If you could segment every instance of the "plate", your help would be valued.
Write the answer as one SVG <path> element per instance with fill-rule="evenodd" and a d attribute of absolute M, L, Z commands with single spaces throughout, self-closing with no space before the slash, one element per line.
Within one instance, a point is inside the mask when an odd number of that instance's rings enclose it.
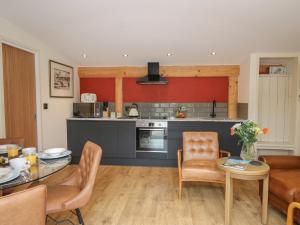
<path fill-rule="evenodd" d="M 38 153 L 38 158 L 43 159 L 55 159 L 65 157 L 71 154 L 73 152 L 69 150 L 67 150 L 65 151 L 61 154 L 57 155 L 50 155 L 43 152 Z"/>
<path fill-rule="evenodd" d="M 0 184 L 10 181 L 17 178 L 20 174 L 20 171 L 19 171 L 12 169 L 10 173 L 4 177 L 0 178 Z"/>
<path fill-rule="evenodd" d="M 8 149 L 8 148 L 12 148 L 16 147 L 19 151 L 21 148 L 21 147 L 15 144 L 2 144 L 4 145 L 0 145 L 0 154 L 6 154 Z"/>
<path fill-rule="evenodd" d="M 43 151 L 43 153 L 49 156 L 59 156 L 65 153 L 66 149 L 64 148 L 49 148 L 51 149 L 47 149 Z"/>
<path fill-rule="evenodd" d="M 0 178 L 3 177 L 4 177 L 11 172 L 11 168 L 10 167 L 6 167 L 4 168 L 0 168 Z"/>

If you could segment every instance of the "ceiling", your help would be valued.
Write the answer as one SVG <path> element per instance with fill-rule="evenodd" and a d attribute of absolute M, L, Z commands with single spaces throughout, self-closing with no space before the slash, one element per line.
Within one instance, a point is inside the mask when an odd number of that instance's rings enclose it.
<path fill-rule="evenodd" d="M 163 65 L 224 64 L 238 64 L 252 52 L 300 52 L 300 0 L 253 0 L 249 1 L 237 0 L 90 0 L 25 0 L 0 0 L 0 16 L 15 24 L 72 59 L 78 64 L 84 66 L 144 65 L 149 61 L 158 61 Z M 88 56 L 85 60 L 82 56 L 83 52 Z M 216 55 L 210 55 L 211 51 L 216 51 Z M 128 53 L 128 58 L 122 55 Z M 173 56 L 166 55 L 173 52 Z"/>

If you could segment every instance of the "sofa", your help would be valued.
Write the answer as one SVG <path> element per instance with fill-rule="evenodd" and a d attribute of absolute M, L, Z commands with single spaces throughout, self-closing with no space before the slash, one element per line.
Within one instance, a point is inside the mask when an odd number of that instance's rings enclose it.
<path fill-rule="evenodd" d="M 287 214 L 288 207 L 291 202 L 300 202 L 300 156 L 261 156 L 258 158 L 266 163 L 270 166 L 269 196 L 269 202 L 271 206 Z M 296 208 L 294 215 L 294 220 L 300 225 L 300 210 Z M 260 185 L 260 195 L 262 190 L 262 185 Z"/>

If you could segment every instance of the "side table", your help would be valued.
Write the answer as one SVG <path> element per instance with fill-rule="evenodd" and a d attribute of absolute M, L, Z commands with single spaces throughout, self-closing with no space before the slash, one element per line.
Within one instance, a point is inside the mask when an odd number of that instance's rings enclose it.
<path fill-rule="evenodd" d="M 222 166 L 225 161 L 226 163 L 227 157 L 223 158 L 218 159 L 217 163 L 220 169 L 224 170 L 226 173 L 226 177 L 225 200 L 225 225 L 231 225 L 232 215 L 231 211 L 233 206 L 233 179 L 250 180 L 263 180 L 262 207 L 262 223 L 263 225 L 267 224 L 268 197 L 269 181 L 269 172 L 270 168 L 266 163 L 262 162 L 260 166 L 256 166 L 249 164 L 245 170 L 240 170 L 228 167 Z"/>

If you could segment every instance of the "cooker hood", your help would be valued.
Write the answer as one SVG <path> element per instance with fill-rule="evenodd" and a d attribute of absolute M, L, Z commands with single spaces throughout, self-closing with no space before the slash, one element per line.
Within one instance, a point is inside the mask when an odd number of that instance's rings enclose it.
<path fill-rule="evenodd" d="M 137 84 L 146 85 L 164 85 L 168 84 L 168 80 L 160 75 L 159 74 L 159 63 L 157 62 L 148 62 L 148 75 L 144 77 L 140 78 L 136 81 Z"/>

